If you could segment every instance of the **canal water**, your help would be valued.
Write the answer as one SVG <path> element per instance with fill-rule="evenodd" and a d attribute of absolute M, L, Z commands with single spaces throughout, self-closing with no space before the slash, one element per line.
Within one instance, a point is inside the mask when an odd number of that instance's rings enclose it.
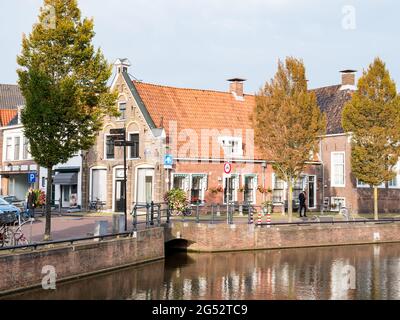
<path fill-rule="evenodd" d="M 248 252 L 208 254 L 177 253 L 169 255 L 165 261 L 160 261 L 66 283 L 58 284 L 55 291 L 47 291 L 39 289 L 12 296 L 6 298 L 21 299 L 149 299 L 189 300 L 204 299 L 217 300 L 254 299 L 264 300 L 285 299 L 400 299 L 400 244 L 385 244 L 383 245 L 370 245 L 339 247 L 296 249 Z"/>

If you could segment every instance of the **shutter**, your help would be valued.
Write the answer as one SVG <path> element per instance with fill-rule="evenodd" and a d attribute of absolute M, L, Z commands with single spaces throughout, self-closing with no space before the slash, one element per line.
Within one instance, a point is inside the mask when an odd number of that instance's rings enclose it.
<path fill-rule="evenodd" d="M 258 185 L 258 177 L 259 176 L 255 175 L 252 180 L 252 184 L 251 188 L 253 189 L 256 189 Z"/>
<path fill-rule="evenodd" d="M 186 191 L 186 192 L 190 190 L 191 186 L 190 175 L 185 175 L 184 182 L 184 191 Z"/>
<path fill-rule="evenodd" d="M 202 176 L 201 184 L 201 188 L 202 190 L 206 190 L 207 188 L 207 182 L 208 178 L 207 180 L 207 175 L 203 175 L 205 176 Z"/>

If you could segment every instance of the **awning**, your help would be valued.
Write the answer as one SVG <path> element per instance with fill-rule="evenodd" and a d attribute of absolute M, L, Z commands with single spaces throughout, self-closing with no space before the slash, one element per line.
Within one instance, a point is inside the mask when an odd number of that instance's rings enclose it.
<path fill-rule="evenodd" d="M 56 174 L 53 178 L 53 184 L 58 185 L 77 185 L 78 183 L 78 173 L 74 172 L 70 172 L 66 173 L 60 173 Z"/>

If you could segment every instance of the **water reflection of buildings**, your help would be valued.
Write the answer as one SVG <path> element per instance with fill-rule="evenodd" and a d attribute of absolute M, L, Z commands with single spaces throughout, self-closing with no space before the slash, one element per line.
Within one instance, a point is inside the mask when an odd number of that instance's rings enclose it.
<path fill-rule="evenodd" d="M 380 246 L 363 246 L 320 248 L 255 252 L 204 254 L 178 254 L 163 261 L 100 276 L 88 278 L 58 286 L 57 292 L 35 291 L 18 296 L 21 298 L 48 299 L 148 299 L 185 300 L 208 299 L 212 300 L 285 299 L 400 299 L 400 245 L 388 244 Z M 355 266 L 355 289 L 351 289 L 344 281 L 348 266 Z"/>

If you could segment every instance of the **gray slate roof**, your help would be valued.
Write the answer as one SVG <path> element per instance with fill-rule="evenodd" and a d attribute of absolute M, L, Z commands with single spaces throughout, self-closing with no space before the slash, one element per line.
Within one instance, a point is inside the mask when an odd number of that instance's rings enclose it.
<path fill-rule="evenodd" d="M 0 84 L 0 109 L 17 109 L 17 107 L 25 104 L 25 100 L 20 90 L 18 85 L 17 85 Z"/>
<path fill-rule="evenodd" d="M 341 85 L 336 85 L 315 89 L 313 90 L 316 95 L 318 104 L 322 112 L 326 113 L 327 121 L 327 134 L 335 134 L 344 133 L 344 131 L 341 122 L 342 117 L 342 113 L 344 106 L 352 97 L 351 92 L 353 91 L 345 90 L 340 90 Z"/>

